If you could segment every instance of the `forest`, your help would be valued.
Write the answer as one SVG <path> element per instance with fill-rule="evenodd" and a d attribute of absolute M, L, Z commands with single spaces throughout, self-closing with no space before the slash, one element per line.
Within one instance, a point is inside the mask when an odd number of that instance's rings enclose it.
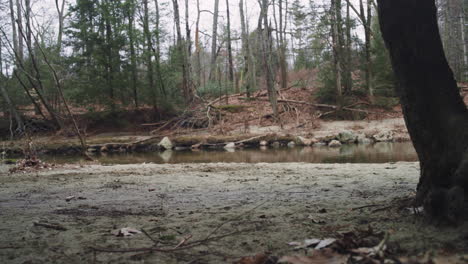
<path fill-rule="evenodd" d="M 93 113 L 132 111 L 145 109 L 154 111 L 153 123 L 202 105 L 206 108 L 206 102 L 224 95 L 241 93 L 249 99 L 255 91 L 266 90 L 273 114 L 278 119 L 278 94 L 274 91 L 292 86 L 307 86 L 303 78 L 297 78 L 298 73 L 314 74 L 314 101 L 343 107 L 355 103 L 352 96 L 366 99 L 368 103 L 384 106 L 392 103 L 395 83 L 387 53 L 380 32 L 374 1 L 288 1 L 284 0 L 266 1 L 227 1 L 220 6 L 219 0 L 212 3 L 195 1 L 118 1 L 2 1 L 1 53 L 2 85 L 3 136 L 21 136 L 31 124 L 32 119 L 46 120 L 48 129 L 59 130 L 69 128 L 72 116 Z M 458 81 L 465 82 L 467 62 L 464 13 L 467 4 L 462 0 L 438 1 L 440 29 L 448 61 Z M 8 131 L 8 118 L 12 119 L 13 132 Z"/>
<path fill-rule="evenodd" d="M 468 134 L 468 1 L 458 0 L 17 0 L 0 0 L 0 218 L 7 236 L 0 238 L 0 263 L 237 263 L 242 264 L 277 263 L 455 263 L 468 262 Z"/>

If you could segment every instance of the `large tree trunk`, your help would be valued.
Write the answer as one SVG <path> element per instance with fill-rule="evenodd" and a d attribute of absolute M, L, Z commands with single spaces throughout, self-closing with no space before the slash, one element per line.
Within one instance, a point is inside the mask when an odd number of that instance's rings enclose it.
<path fill-rule="evenodd" d="M 22 27 L 22 13 L 23 15 L 22 9 L 21 0 L 16 0 L 17 14 L 17 20 L 16 22 L 18 27 L 18 31 L 20 31 Z M 24 57 L 24 48 L 23 39 L 20 35 L 18 38 L 18 59 L 22 61 L 23 61 Z"/>
<path fill-rule="evenodd" d="M 185 56 L 186 52 L 182 39 L 182 35 L 180 25 L 180 17 L 178 1 L 176 0 L 172 0 L 174 13 L 174 20 L 176 29 L 177 37 L 177 46 L 179 53 L 182 58 L 181 60 L 182 68 L 182 72 L 183 76 L 182 81 L 182 90 L 185 102 L 186 102 L 187 106 L 191 101 L 192 100 L 191 95 L 189 92 L 189 86 L 187 72 L 186 67 L 188 66 L 185 64 L 186 60 Z"/>
<path fill-rule="evenodd" d="M 283 89 L 287 88 L 288 82 L 287 62 L 286 59 L 286 45 L 285 41 L 286 35 L 286 24 L 287 23 L 283 23 L 283 1 L 279 0 L 279 34 L 279 41 L 280 45 L 279 50 L 279 58 L 281 81 L 281 88 Z M 286 2 L 286 7 L 284 11 L 286 15 L 288 11 L 287 8 L 287 0 Z"/>
<path fill-rule="evenodd" d="M 226 0 L 226 4 L 227 22 L 227 40 L 228 58 L 228 62 L 229 70 L 228 68 L 230 85 L 235 87 L 234 84 L 234 75 L 233 56 L 232 52 L 231 33 L 231 28 L 230 15 L 229 0 Z"/>
<path fill-rule="evenodd" d="M 364 12 L 364 7 L 363 2 L 364 1 L 360 0 L 360 10 L 363 23 L 364 30 L 365 36 L 365 54 L 366 62 L 365 69 L 366 76 L 366 84 L 369 96 L 372 102 L 374 94 L 374 90 L 372 84 L 372 78 L 371 47 L 371 26 L 372 14 L 371 1 L 369 0 L 367 2 L 367 18 Z"/>
<path fill-rule="evenodd" d="M 60 53 L 62 45 L 62 39 L 64 27 L 64 23 L 65 15 L 64 10 L 65 12 L 65 6 L 66 0 L 62 0 L 62 2 L 60 5 L 58 0 L 55 0 L 55 2 L 58 18 L 59 25 L 57 39 L 57 51 Z"/>
<path fill-rule="evenodd" d="M 398 83 L 398 93 L 400 97 L 406 124 L 420 161 L 421 175 L 417 190 L 416 202 L 424 205 L 427 212 L 433 216 L 453 220 L 459 219 L 463 209 L 464 195 L 468 189 L 468 116 L 467 109 L 459 94 L 456 81 L 445 57 L 437 23 L 436 7 L 434 1 L 404 0 L 379 0 L 379 18 L 382 34 L 390 53 L 392 63 Z"/>
<path fill-rule="evenodd" d="M 148 0 L 143 0 L 144 13 L 143 20 L 143 25 L 144 33 L 146 41 L 146 53 L 147 75 L 150 94 L 154 97 L 152 98 L 153 108 L 156 109 L 158 104 L 157 101 L 157 95 L 154 83 L 153 66 L 152 58 L 153 52 L 152 36 L 149 27 L 149 19 Z"/>
<path fill-rule="evenodd" d="M 133 94 L 133 99 L 136 110 L 137 109 L 139 108 L 138 96 L 137 85 L 137 64 L 135 46 L 135 35 L 134 31 L 135 23 L 134 25 L 135 11 L 135 2 L 131 1 L 127 16 L 128 16 L 128 31 L 130 50 L 130 56 L 131 78 L 131 86 Z"/>
<path fill-rule="evenodd" d="M 10 14 L 12 31 L 13 37 L 12 35 L 13 41 L 13 45 L 15 52 L 18 52 L 18 37 L 16 27 L 14 8 L 13 0 L 9 0 Z"/>
<path fill-rule="evenodd" d="M 217 51 L 217 29 L 218 25 L 219 7 L 219 0 L 215 0 L 214 12 L 213 17 L 212 39 L 211 64 L 209 78 L 210 81 L 213 81 L 215 73 L 214 73 L 216 69 Z"/>
<path fill-rule="evenodd" d="M 258 21 L 263 21 L 262 43 L 263 63 L 267 88 L 268 95 L 271 106 L 273 111 L 273 115 L 276 123 L 279 118 L 278 114 L 277 97 L 277 92 L 273 80 L 272 72 L 271 67 L 271 47 L 270 28 L 268 24 L 268 0 L 262 0 L 261 15 L 261 19 Z"/>
<path fill-rule="evenodd" d="M 336 97 L 337 105 L 342 106 L 342 97 L 343 93 L 342 84 L 342 48 L 340 40 L 340 32 L 339 28 L 340 24 L 339 14 L 341 11 L 341 5 L 337 2 L 341 0 L 331 0 L 331 5 L 332 19 L 331 23 L 332 31 L 332 43 L 334 63 L 334 68 L 336 83 Z"/>
<path fill-rule="evenodd" d="M 164 80 L 162 75 L 161 66 L 161 37 L 160 30 L 161 32 L 160 23 L 160 15 L 159 2 L 160 1 L 156 0 L 153 2 L 155 3 L 156 23 L 156 35 L 155 33 L 156 43 L 155 57 L 156 61 L 156 70 L 158 78 L 159 84 L 159 89 L 161 92 L 163 96 L 167 96 Z"/>

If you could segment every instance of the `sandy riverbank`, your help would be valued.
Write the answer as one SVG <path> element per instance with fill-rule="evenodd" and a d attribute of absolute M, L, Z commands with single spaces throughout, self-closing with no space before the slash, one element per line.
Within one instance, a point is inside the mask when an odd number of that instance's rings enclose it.
<path fill-rule="evenodd" d="M 286 243 L 311 238 L 333 237 L 337 232 L 353 230 L 357 228 L 366 229 L 370 224 L 375 230 L 392 231 L 391 240 L 400 244 L 402 251 L 409 255 L 423 254 L 433 249 L 456 254 L 468 253 L 468 222 L 457 228 L 438 228 L 403 208 L 397 200 L 410 197 L 414 194 L 419 174 L 418 163 L 354 164 L 308 164 L 304 163 L 214 164 L 176 164 L 168 165 L 146 164 L 104 166 L 100 165 L 70 165 L 50 171 L 24 174 L 6 174 L 7 166 L 0 166 L 0 263 L 92 263 L 95 256 L 97 263 L 229 263 L 240 257 L 268 251 L 278 256 L 296 254 Z M 185 237 L 192 234 L 194 239 L 202 239 L 222 224 L 213 235 L 233 234 L 190 249 L 174 253 L 156 253 L 148 255 L 105 253 L 93 254 L 90 246 L 122 248 L 149 247 L 153 242 L 141 233 L 131 237 L 117 237 L 110 233 L 114 229 L 128 227 L 146 230 L 152 237 L 170 245 L 175 245 Z M 36 220 L 42 223 L 59 224 L 68 230 L 62 231 L 32 225 Z M 65 200 L 74 195 L 70 201 Z"/>

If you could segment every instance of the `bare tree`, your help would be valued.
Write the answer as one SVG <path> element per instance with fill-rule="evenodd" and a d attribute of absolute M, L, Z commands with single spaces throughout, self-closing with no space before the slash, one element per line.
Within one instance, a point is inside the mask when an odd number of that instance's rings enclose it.
<path fill-rule="evenodd" d="M 135 47 L 135 35 L 134 31 L 135 23 L 134 25 L 136 7 L 135 0 L 128 0 L 129 7 L 127 11 L 128 11 L 127 15 L 128 23 L 128 30 L 130 50 L 130 56 L 131 78 L 131 86 L 133 94 L 133 98 L 135 109 L 139 107 L 138 95 L 137 84 L 137 63 Z"/>
<path fill-rule="evenodd" d="M 228 63 L 229 69 L 228 69 L 230 85 L 234 85 L 234 73 L 233 58 L 232 51 L 231 28 L 230 15 L 229 0 L 226 0 L 227 23 L 227 39 L 228 59 Z"/>
<path fill-rule="evenodd" d="M 217 52 L 217 34 L 218 36 L 217 29 L 218 25 L 219 7 L 219 0 L 215 0 L 214 10 L 213 19 L 212 40 L 211 55 L 211 62 L 210 69 L 209 80 L 212 81 L 214 80 L 215 70 L 216 70 Z"/>
<path fill-rule="evenodd" d="M 156 109 L 157 107 L 157 95 L 154 83 L 154 74 L 152 57 L 153 55 L 153 49 L 152 36 L 149 27 L 149 19 L 148 0 L 143 0 L 143 6 L 144 10 L 143 19 L 143 28 L 146 41 L 146 57 L 147 75 L 149 87 L 150 92 L 152 96 L 153 107 Z"/>
<path fill-rule="evenodd" d="M 271 37 L 270 32 L 271 32 L 270 28 L 268 24 L 268 9 L 269 5 L 268 0 L 262 0 L 261 5 L 261 19 L 258 21 L 263 21 L 262 44 L 263 63 L 268 94 L 270 103 L 273 111 L 273 115 L 276 122 L 277 122 L 279 117 L 278 114 L 277 97 L 277 93 L 276 89 L 274 85 L 271 67 L 271 54 L 272 50 L 271 45 Z M 259 27 L 260 32 L 261 27 Z"/>
<path fill-rule="evenodd" d="M 332 38 L 332 43 L 334 62 L 334 71 L 335 73 L 336 87 L 337 103 L 341 108 L 342 104 L 342 93 L 343 95 L 342 86 L 342 52 L 340 39 L 339 34 L 340 36 L 339 25 L 340 23 L 339 18 L 339 14 L 341 10 L 339 2 L 337 2 L 341 0 L 331 0 L 331 12 L 332 18 L 331 16 Z"/>
<path fill-rule="evenodd" d="M 57 39 L 57 49 L 59 53 L 61 50 L 63 34 L 64 25 L 65 13 L 64 14 L 65 8 L 66 0 L 62 0 L 61 4 L 60 2 L 59 4 L 59 0 L 55 0 L 55 4 L 58 16 L 58 20 L 59 24 Z"/>
<path fill-rule="evenodd" d="M 12 37 L 13 45 L 15 52 L 18 52 L 19 47 L 18 46 L 18 38 L 15 15 L 14 11 L 14 7 L 13 0 L 9 0 L 10 13 L 11 21 L 12 32 L 13 36 Z"/>
<path fill-rule="evenodd" d="M 186 59 L 185 57 L 186 51 L 183 44 L 182 35 L 180 25 L 180 16 L 179 9 L 178 0 L 172 0 L 174 12 L 174 20 L 176 29 L 177 37 L 177 47 L 181 57 L 182 55 L 182 67 L 183 79 L 182 88 L 184 97 L 186 104 L 189 104 L 192 100 L 192 94 L 190 91 L 188 80 L 186 65 Z"/>
<path fill-rule="evenodd" d="M 156 43 L 155 55 L 156 63 L 156 68 L 159 84 L 159 88 L 163 96 L 167 95 L 161 69 L 161 37 L 160 16 L 159 0 L 154 0 L 155 6 L 155 10 L 156 18 L 155 16 L 156 24 L 156 35 L 155 33 Z"/>
<path fill-rule="evenodd" d="M 22 9 L 21 0 L 16 0 L 17 13 L 16 22 L 17 25 L 21 25 L 21 26 L 18 26 L 18 30 L 19 32 L 21 27 L 22 27 L 22 13 L 23 15 Z M 23 39 L 20 35 L 18 38 L 18 50 L 17 48 L 18 55 L 18 59 L 22 61 L 23 61 L 24 57 L 24 48 Z"/>

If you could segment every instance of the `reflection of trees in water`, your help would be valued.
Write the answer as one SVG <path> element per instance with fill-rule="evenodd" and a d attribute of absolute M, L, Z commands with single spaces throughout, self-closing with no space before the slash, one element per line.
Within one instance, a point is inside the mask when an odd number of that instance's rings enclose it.
<path fill-rule="evenodd" d="M 150 163 L 212 163 L 221 162 L 242 163 L 257 163 L 264 162 L 268 163 L 287 162 L 326 163 L 377 163 L 403 161 L 417 161 L 417 157 L 413 147 L 409 141 L 404 143 L 352 144 L 344 145 L 340 148 L 319 147 L 266 149 L 251 149 L 237 150 L 230 152 L 223 150 L 193 151 L 167 151 L 160 153 L 141 153 L 102 155 L 97 158 L 102 163 L 106 164 Z M 65 159 L 61 157 L 49 157 L 48 160 L 55 160 L 56 163 L 78 161 L 78 157 L 70 157 Z"/>

